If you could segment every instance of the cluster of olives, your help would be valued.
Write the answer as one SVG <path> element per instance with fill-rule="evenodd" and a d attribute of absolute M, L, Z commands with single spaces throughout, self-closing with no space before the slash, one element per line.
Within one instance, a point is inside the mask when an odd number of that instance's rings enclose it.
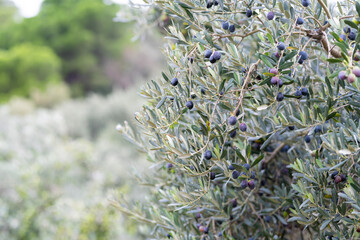
<path fill-rule="evenodd" d="M 221 59 L 221 55 L 220 52 L 216 51 L 213 51 L 208 49 L 206 50 L 205 50 L 204 54 L 205 58 L 210 59 L 208 60 L 212 63 L 216 63 L 215 62 Z"/>
<path fill-rule="evenodd" d="M 228 31 L 232 33 L 235 32 L 235 25 L 233 24 L 229 24 L 229 22 L 225 21 L 226 22 L 222 22 L 222 28 L 225 30 L 230 30 Z"/>
<path fill-rule="evenodd" d="M 343 29 L 345 34 L 342 34 L 339 36 L 341 40 L 346 41 L 347 38 L 352 41 L 355 41 L 356 37 L 356 33 L 353 31 L 352 32 L 350 27 L 344 27 L 344 29 Z"/>
<path fill-rule="evenodd" d="M 217 6 L 219 4 L 218 0 L 213 0 L 215 1 L 209 0 L 207 2 L 207 8 L 211 8 L 213 6 Z"/>
<path fill-rule="evenodd" d="M 338 171 L 333 171 L 335 172 L 331 173 L 331 175 L 330 175 L 332 179 L 334 179 L 335 184 L 340 184 L 338 183 L 345 182 L 346 180 L 346 176 L 344 174 L 340 174 L 340 176 Z"/>
<path fill-rule="evenodd" d="M 354 67 L 353 67 L 350 74 L 346 74 L 348 73 L 345 71 L 340 71 L 338 75 L 339 80 L 346 80 L 350 83 L 356 82 L 355 81 L 357 77 L 360 77 L 360 68 L 356 66 Z"/>
<path fill-rule="evenodd" d="M 239 177 L 246 178 L 250 178 L 250 180 L 245 179 L 241 181 L 240 186 L 243 190 L 244 189 L 248 187 L 251 189 L 254 189 L 255 187 L 255 181 L 254 183 L 255 176 L 255 172 L 251 171 L 252 172 L 249 172 L 250 168 L 250 166 L 247 162 L 246 164 L 243 164 L 243 168 L 245 168 L 247 172 L 241 172 L 237 171 L 234 166 L 230 164 L 228 168 L 230 170 L 234 172 L 232 172 L 232 176 L 234 179 L 238 179 Z"/>

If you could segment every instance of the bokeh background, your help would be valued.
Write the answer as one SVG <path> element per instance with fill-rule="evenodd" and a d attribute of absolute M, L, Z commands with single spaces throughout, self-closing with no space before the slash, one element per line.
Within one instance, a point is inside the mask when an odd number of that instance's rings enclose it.
<path fill-rule="evenodd" d="M 115 129 L 116 125 L 127 120 L 134 125 L 133 114 L 145 102 L 138 94 L 143 83 L 157 77 L 165 65 L 160 49 L 162 45 L 161 28 L 166 18 L 154 9 L 143 7 L 131 8 L 127 1 L 76 0 L 0 0 L 0 240 L 63 239 L 145 239 L 149 230 L 122 216 L 110 206 L 108 200 L 113 191 L 126 195 L 134 202 L 146 193 L 134 180 L 134 173 L 144 171 L 149 166 L 145 158 L 137 152 L 134 146 L 122 139 Z M 146 24 L 142 25 L 135 21 L 138 15 Z"/>

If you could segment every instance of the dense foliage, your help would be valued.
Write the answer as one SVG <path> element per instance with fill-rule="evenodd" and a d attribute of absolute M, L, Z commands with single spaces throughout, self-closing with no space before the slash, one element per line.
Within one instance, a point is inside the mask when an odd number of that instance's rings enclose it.
<path fill-rule="evenodd" d="M 136 151 L 125 141 L 116 137 L 114 126 L 117 120 L 129 118 L 131 109 L 140 106 L 140 98 L 130 104 L 125 100 L 136 97 L 136 89 L 116 92 L 106 97 L 94 95 L 84 100 L 70 100 L 51 109 L 37 109 L 33 107 L 34 103 L 27 99 L 14 99 L 0 107 L 0 173 L 1 177 L 0 188 L 0 240 L 43 240 L 54 239 L 103 240 L 120 239 L 137 240 L 142 239 L 142 235 L 137 234 L 134 222 L 126 221 L 113 209 L 109 208 L 107 198 L 115 188 L 120 192 L 125 193 L 132 199 L 138 199 L 142 195 L 132 190 L 129 174 L 130 167 L 139 164 L 146 164 L 139 157 Z M 50 102 L 57 102 L 49 99 L 53 97 L 58 98 L 52 91 L 48 91 L 50 96 L 42 97 Z M 128 159 L 132 159 L 130 165 Z"/>
<path fill-rule="evenodd" d="M 168 70 L 162 74 L 162 80 L 148 82 L 140 92 L 149 102 L 134 116 L 142 130 L 134 131 L 127 125 L 119 125 L 117 129 L 142 150 L 154 164 L 153 170 L 146 176 L 139 177 L 142 183 L 151 187 L 153 194 L 142 204 L 130 205 L 121 197 L 112 204 L 122 212 L 154 227 L 153 235 L 158 239 L 170 238 L 183 239 L 359 239 L 360 181 L 359 149 L 360 131 L 360 111 L 359 26 L 360 3 L 352 1 L 342 1 L 332 6 L 323 0 L 309 0 L 295 1 L 273 0 L 232 1 L 216 0 L 181 1 L 163 0 L 153 1 L 154 5 L 168 14 L 173 22 L 167 29 L 169 42 L 165 49 L 168 62 Z M 185 25 L 187 31 L 181 31 Z"/>
<path fill-rule="evenodd" d="M 51 49 L 61 59 L 61 75 L 63 80 L 71 85 L 72 94 L 75 96 L 81 96 L 86 93 L 91 92 L 109 93 L 117 82 L 121 82 L 122 65 L 124 64 L 125 60 L 122 55 L 125 46 L 130 47 L 130 33 L 128 29 L 131 24 L 118 23 L 113 20 L 120 9 L 120 5 L 114 4 L 105 4 L 103 0 L 95 0 L 91 1 L 83 0 L 64 0 L 60 1 L 52 0 L 45 0 L 42 5 L 41 10 L 37 16 L 25 19 L 18 23 L 7 24 L 0 27 L 0 48 L 6 50 L 11 49 L 26 42 L 34 46 L 45 46 Z M 19 78 L 14 78 L 15 82 L 27 82 L 26 74 Z M 0 77 L 0 83 L 7 80 Z M 12 89 L 19 88 L 15 84 Z M 35 55 L 29 55 L 29 57 L 38 57 Z M 39 66 L 39 73 L 41 74 L 41 66 Z M 8 69 L 2 69 L 3 73 Z M 7 90 L 1 89 L 1 93 Z M 11 19 L 9 15 L 7 19 Z"/>
<path fill-rule="evenodd" d="M 15 46 L 7 51 L 0 51 L 0 88 L 1 90 L 0 101 L 7 101 L 12 95 L 25 96 L 29 96 L 29 95 L 33 89 L 41 89 L 49 85 L 49 83 L 56 83 L 61 81 L 60 64 L 60 60 L 50 48 L 42 46 L 36 46 L 29 44 L 23 44 Z"/>
<path fill-rule="evenodd" d="M 15 16 L 16 18 L 17 13 L 17 9 L 14 3 L 10 0 L 0 0 L 0 20 L 2 24 L 0 25 L 3 27 L 13 23 Z"/>

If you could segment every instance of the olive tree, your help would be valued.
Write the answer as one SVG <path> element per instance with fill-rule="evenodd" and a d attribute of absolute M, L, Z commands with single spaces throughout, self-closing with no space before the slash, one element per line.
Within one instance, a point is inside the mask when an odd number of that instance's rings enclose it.
<path fill-rule="evenodd" d="M 123 196 L 113 200 L 112 204 L 122 212 L 153 227 L 152 235 L 157 239 L 171 238 L 178 239 L 358 239 L 360 230 L 360 157 L 360 95 L 359 40 L 358 30 L 360 5 L 357 1 L 342 1 L 332 4 L 324 0 L 217 0 L 213 1 L 195 0 L 161 0 L 149 2 L 169 16 L 171 23 L 167 28 L 168 43 L 164 48 L 168 68 L 157 81 L 149 81 L 139 92 L 149 101 L 134 115 L 139 127 L 133 131 L 126 123 L 118 126 L 118 130 L 141 150 L 155 165 L 143 176 L 139 177 L 140 183 L 150 187 L 151 193 L 144 202 L 136 204 L 127 203 Z"/>

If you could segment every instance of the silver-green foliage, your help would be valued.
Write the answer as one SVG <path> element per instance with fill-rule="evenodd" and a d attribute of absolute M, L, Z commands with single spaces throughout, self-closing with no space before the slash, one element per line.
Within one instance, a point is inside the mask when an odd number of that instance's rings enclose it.
<path fill-rule="evenodd" d="M 144 239 L 138 234 L 134 234 L 134 222 L 126 222 L 110 207 L 107 198 L 116 187 L 119 192 L 128 194 L 132 200 L 141 197 L 138 193 L 134 194 L 128 180 L 130 176 L 130 167 L 140 163 L 138 153 L 125 140 L 117 138 L 117 134 L 114 130 L 114 126 L 119 118 L 124 120 L 130 116 L 130 109 L 140 105 L 135 100 L 129 104 L 126 100 L 136 97 L 136 89 L 126 91 L 118 91 L 106 97 L 96 95 L 80 100 L 70 100 L 52 109 L 31 109 L 25 110 L 26 104 L 25 100 L 20 101 L 22 109 L 16 104 L 1 105 L 0 111 L 0 239 L 15 240 L 76 239 L 80 240 L 97 239 Z M 127 231 L 132 231 L 133 236 Z"/>
<path fill-rule="evenodd" d="M 162 80 L 147 82 L 140 94 L 149 100 L 135 116 L 141 130 L 134 131 L 128 126 L 119 126 L 119 130 L 155 163 L 155 171 L 140 180 L 152 187 L 153 193 L 145 204 L 132 207 L 120 200 L 112 203 L 121 211 L 153 226 L 156 239 L 165 238 L 167 234 L 176 239 L 246 239 L 252 237 L 256 239 L 332 239 L 356 239 L 360 235 L 355 231 L 359 226 L 360 194 L 359 176 L 360 104 L 360 79 L 354 82 L 338 79 L 338 73 L 344 70 L 347 77 L 358 63 L 359 36 L 358 29 L 360 5 L 352 1 L 344 1 L 331 5 L 322 0 L 312 0 L 307 8 L 299 1 L 252 0 L 248 1 L 218 0 L 218 5 L 207 8 L 210 1 L 179 1 L 165 0 L 152 2 L 172 18 L 172 24 L 167 28 L 169 43 L 165 48 L 169 69 L 162 74 Z M 206 49 L 221 52 L 221 59 L 212 64 L 203 56 Z M 235 33 L 222 29 L 222 23 L 227 21 L 236 26 Z M 284 86 L 271 84 L 271 79 L 277 73 Z M 349 40 L 349 32 L 344 33 L 343 27 L 349 27 L 357 39 Z M 229 116 L 237 116 L 237 123 L 232 127 L 228 122 Z M 309 57 L 299 62 L 299 51 L 305 51 Z M 277 51 L 278 42 L 283 42 L 287 48 L 283 51 Z M 207 150 L 212 151 L 212 157 L 209 161 L 203 157 Z M 244 132 L 239 130 L 240 123 L 246 123 L 248 129 Z M 269 21 L 266 16 L 272 10 L 276 17 Z M 184 104 L 191 100 L 195 107 L 190 110 Z M 174 87 L 170 82 L 175 76 L 180 82 Z M 304 24 L 296 25 L 297 17 L 304 18 Z M 246 187 L 252 180 L 255 184 L 254 190 Z M 238 131 L 233 139 L 228 135 L 234 130 Z M 245 13 L 249 8 L 253 14 L 249 18 Z M 298 89 L 304 93 L 299 96 L 294 95 Z M 251 166 L 250 171 L 243 167 L 246 163 Z M 233 171 L 244 172 L 237 176 Z M 280 92 L 285 96 L 281 102 Z"/>

